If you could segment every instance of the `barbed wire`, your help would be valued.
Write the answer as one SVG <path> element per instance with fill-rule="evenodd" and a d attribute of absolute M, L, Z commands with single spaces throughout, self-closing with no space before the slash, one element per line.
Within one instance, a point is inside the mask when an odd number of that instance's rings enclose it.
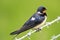
<path fill-rule="evenodd" d="M 60 38 L 60 34 L 57 35 L 55 36 L 56 35 L 52 36 L 51 40 L 56 40 L 59 36 Z"/>

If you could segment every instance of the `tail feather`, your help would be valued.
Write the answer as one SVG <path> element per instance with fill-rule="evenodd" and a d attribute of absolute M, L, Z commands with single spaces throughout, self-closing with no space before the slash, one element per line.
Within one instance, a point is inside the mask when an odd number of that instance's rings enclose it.
<path fill-rule="evenodd" d="M 26 25 L 27 26 L 24 26 L 20 29 L 9 34 L 12 35 L 19 34 L 32 28 L 30 27 Z"/>
<path fill-rule="evenodd" d="M 19 31 L 15 31 L 9 34 L 12 35 L 19 34 L 21 32 Z"/>

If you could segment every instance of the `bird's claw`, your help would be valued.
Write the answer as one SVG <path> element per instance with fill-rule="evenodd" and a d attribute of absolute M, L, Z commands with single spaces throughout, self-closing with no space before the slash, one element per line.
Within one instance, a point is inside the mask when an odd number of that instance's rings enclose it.
<path fill-rule="evenodd" d="M 42 29 L 39 28 L 35 30 L 38 30 L 35 32 L 38 32 Z"/>

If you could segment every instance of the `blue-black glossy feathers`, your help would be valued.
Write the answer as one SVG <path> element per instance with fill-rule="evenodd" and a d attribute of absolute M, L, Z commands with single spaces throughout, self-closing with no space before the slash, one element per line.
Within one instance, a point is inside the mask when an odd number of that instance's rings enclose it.
<path fill-rule="evenodd" d="M 20 33 L 30 29 L 36 26 L 44 21 L 46 15 L 44 14 L 39 14 L 37 13 L 35 14 L 27 21 L 25 23 L 22 27 L 22 28 L 18 30 L 11 33 L 11 35 L 17 34 L 21 34 Z M 31 20 L 33 16 L 34 19 L 35 17 L 35 20 Z"/>

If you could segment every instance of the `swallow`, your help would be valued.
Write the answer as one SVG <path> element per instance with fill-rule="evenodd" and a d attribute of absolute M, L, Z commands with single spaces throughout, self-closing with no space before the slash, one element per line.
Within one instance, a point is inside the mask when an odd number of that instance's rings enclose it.
<path fill-rule="evenodd" d="M 20 29 L 15 31 L 9 34 L 12 35 L 17 35 L 23 32 L 33 28 L 33 29 L 37 30 L 38 29 L 44 25 L 47 19 L 46 9 L 47 10 L 44 6 L 43 6 L 39 6 L 41 7 L 38 7 L 37 11 L 28 19 Z"/>

